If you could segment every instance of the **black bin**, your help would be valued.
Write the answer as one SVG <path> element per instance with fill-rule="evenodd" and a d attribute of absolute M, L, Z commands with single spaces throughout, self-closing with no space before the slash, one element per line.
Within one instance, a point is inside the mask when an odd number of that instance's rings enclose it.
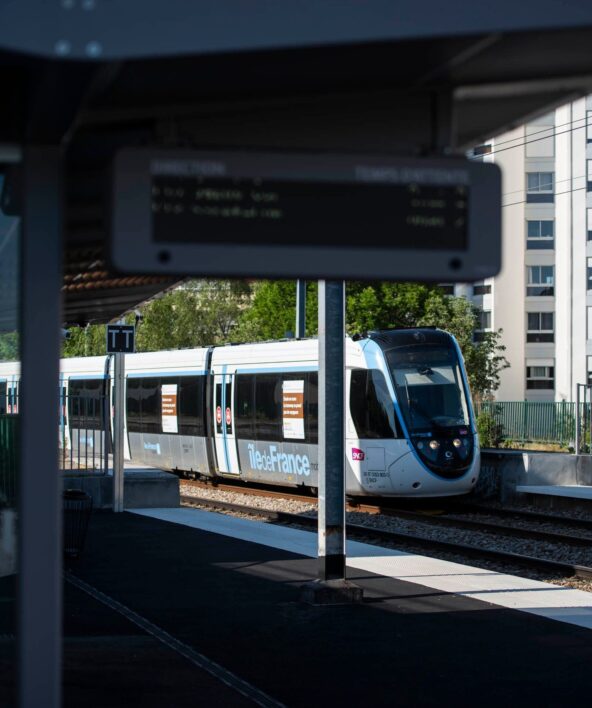
<path fill-rule="evenodd" d="M 84 491 L 77 489 L 66 489 L 63 493 L 63 528 L 64 550 L 65 555 L 69 557 L 78 557 L 83 549 L 92 508 L 92 497 Z"/>

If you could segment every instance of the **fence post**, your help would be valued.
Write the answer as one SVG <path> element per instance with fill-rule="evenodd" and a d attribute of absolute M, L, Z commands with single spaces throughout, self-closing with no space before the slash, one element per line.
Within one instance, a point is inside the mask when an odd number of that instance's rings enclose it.
<path fill-rule="evenodd" d="M 581 442 L 581 423 L 580 400 L 580 384 L 576 384 L 576 411 L 575 422 L 576 426 L 575 433 L 575 453 L 577 456 L 580 452 Z"/>

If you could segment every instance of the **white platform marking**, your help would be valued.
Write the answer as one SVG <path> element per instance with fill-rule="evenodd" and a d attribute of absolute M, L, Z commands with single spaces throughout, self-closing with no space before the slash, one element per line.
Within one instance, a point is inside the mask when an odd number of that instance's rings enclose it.
<path fill-rule="evenodd" d="M 479 600 L 503 607 L 522 611 L 587 628 L 592 629 L 592 594 L 551 584 L 423 556 L 352 541 L 347 541 L 347 566 L 368 572 Z M 191 508 L 134 510 L 130 512 L 302 555 L 312 557 L 317 556 L 317 537 L 315 533 Z"/>

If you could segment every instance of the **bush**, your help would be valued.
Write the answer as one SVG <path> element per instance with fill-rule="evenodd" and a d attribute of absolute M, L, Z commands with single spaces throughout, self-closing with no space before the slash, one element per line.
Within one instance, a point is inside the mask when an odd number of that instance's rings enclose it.
<path fill-rule="evenodd" d="M 497 422 L 491 412 L 487 411 L 481 411 L 476 418 L 478 438 L 479 437 L 480 446 L 484 448 L 498 448 L 504 439 L 503 432 L 503 425 Z"/>

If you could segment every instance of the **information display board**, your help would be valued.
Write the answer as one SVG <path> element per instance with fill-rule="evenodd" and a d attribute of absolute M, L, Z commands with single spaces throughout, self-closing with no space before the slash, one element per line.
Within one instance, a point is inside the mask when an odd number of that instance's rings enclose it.
<path fill-rule="evenodd" d="M 111 253 L 114 268 L 126 272 L 190 274 L 194 275 L 413 280 L 477 280 L 498 273 L 501 259 L 501 177 L 496 165 L 457 159 L 406 159 L 365 156 L 204 152 L 131 149 L 122 151 L 115 159 Z"/>

